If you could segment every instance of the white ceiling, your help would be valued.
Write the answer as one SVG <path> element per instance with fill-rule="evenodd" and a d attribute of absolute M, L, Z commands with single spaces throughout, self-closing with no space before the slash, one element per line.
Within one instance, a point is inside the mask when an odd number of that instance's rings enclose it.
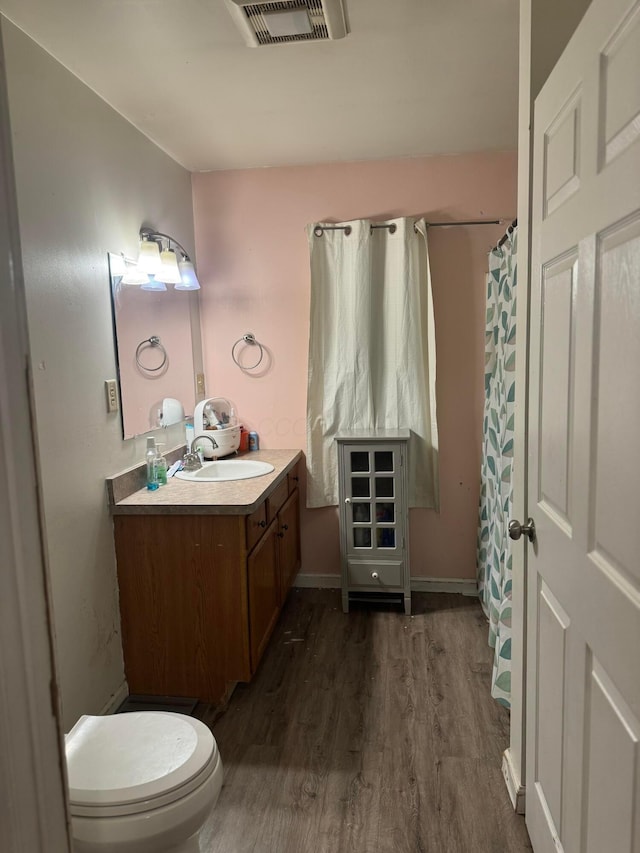
<path fill-rule="evenodd" d="M 221 0 L 0 0 L 2 12 L 171 156 L 192 171 L 374 159 L 515 148 L 517 135 L 518 0 L 344 0 L 351 33 L 342 40 L 248 48 Z"/>

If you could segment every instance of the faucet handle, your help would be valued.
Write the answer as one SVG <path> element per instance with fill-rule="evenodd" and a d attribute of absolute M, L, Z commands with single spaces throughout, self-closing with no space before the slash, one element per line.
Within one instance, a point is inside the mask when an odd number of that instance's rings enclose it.
<path fill-rule="evenodd" d="M 182 461 L 182 469 L 187 472 L 191 472 L 199 470 L 202 468 L 202 464 L 198 455 L 197 452 L 188 451 L 185 454 Z"/>

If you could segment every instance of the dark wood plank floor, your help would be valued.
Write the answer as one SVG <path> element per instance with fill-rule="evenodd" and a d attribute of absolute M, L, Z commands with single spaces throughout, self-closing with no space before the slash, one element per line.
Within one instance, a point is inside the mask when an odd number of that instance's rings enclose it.
<path fill-rule="evenodd" d="M 414 615 L 408 618 L 396 610 L 358 609 L 345 616 L 341 610 L 338 590 L 293 590 L 253 683 L 238 686 L 226 710 L 217 719 L 205 705 L 195 710 L 212 727 L 225 765 L 225 780 L 218 804 L 201 836 L 201 853 L 507 853 L 531 850 L 523 819 L 513 812 L 501 774 L 501 756 L 508 743 L 509 715 L 489 695 L 492 653 L 487 644 L 487 626 L 477 600 L 453 594 L 413 594 Z"/>

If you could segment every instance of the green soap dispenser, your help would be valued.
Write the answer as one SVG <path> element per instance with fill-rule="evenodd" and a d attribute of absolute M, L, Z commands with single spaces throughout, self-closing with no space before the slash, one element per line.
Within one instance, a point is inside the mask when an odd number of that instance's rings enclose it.
<path fill-rule="evenodd" d="M 155 438 L 150 436 L 147 440 L 146 461 L 147 483 L 147 489 L 152 491 L 159 489 L 159 484 L 156 473 L 156 468 L 155 463 L 157 454 Z"/>
<path fill-rule="evenodd" d="M 165 445 L 156 443 L 156 454 L 154 460 L 154 464 L 155 480 L 159 486 L 166 485 L 167 483 L 167 463 L 161 452 L 160 448 Z"/>

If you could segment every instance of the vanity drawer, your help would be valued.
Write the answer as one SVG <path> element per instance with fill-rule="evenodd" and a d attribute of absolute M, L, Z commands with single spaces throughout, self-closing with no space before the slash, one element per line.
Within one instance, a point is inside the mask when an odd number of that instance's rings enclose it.
<path fill-rule="evenodd" d="M 247 550 L 250 551 L 262 536 L 267 526 L 267 510 L 266 501 L 262 501 L 264 502 L 250 515 L 246 519 L 246 536 Z"/>
<path fill-rule="evenodd" d="M 367 587 L 374 591 L 394 587 L 403 587 L 403 561 L 389 561 L 385 562 L 357 563 L 348 562 L 349 586 Z"/>
<path fill-rule="evenodd" d="M 277 513 L 288 497 L 289 493 L 288 481 L 285 476 L 273 492 L 267 499 L 267 522 L 270 523 L 275 517 Z"/>

